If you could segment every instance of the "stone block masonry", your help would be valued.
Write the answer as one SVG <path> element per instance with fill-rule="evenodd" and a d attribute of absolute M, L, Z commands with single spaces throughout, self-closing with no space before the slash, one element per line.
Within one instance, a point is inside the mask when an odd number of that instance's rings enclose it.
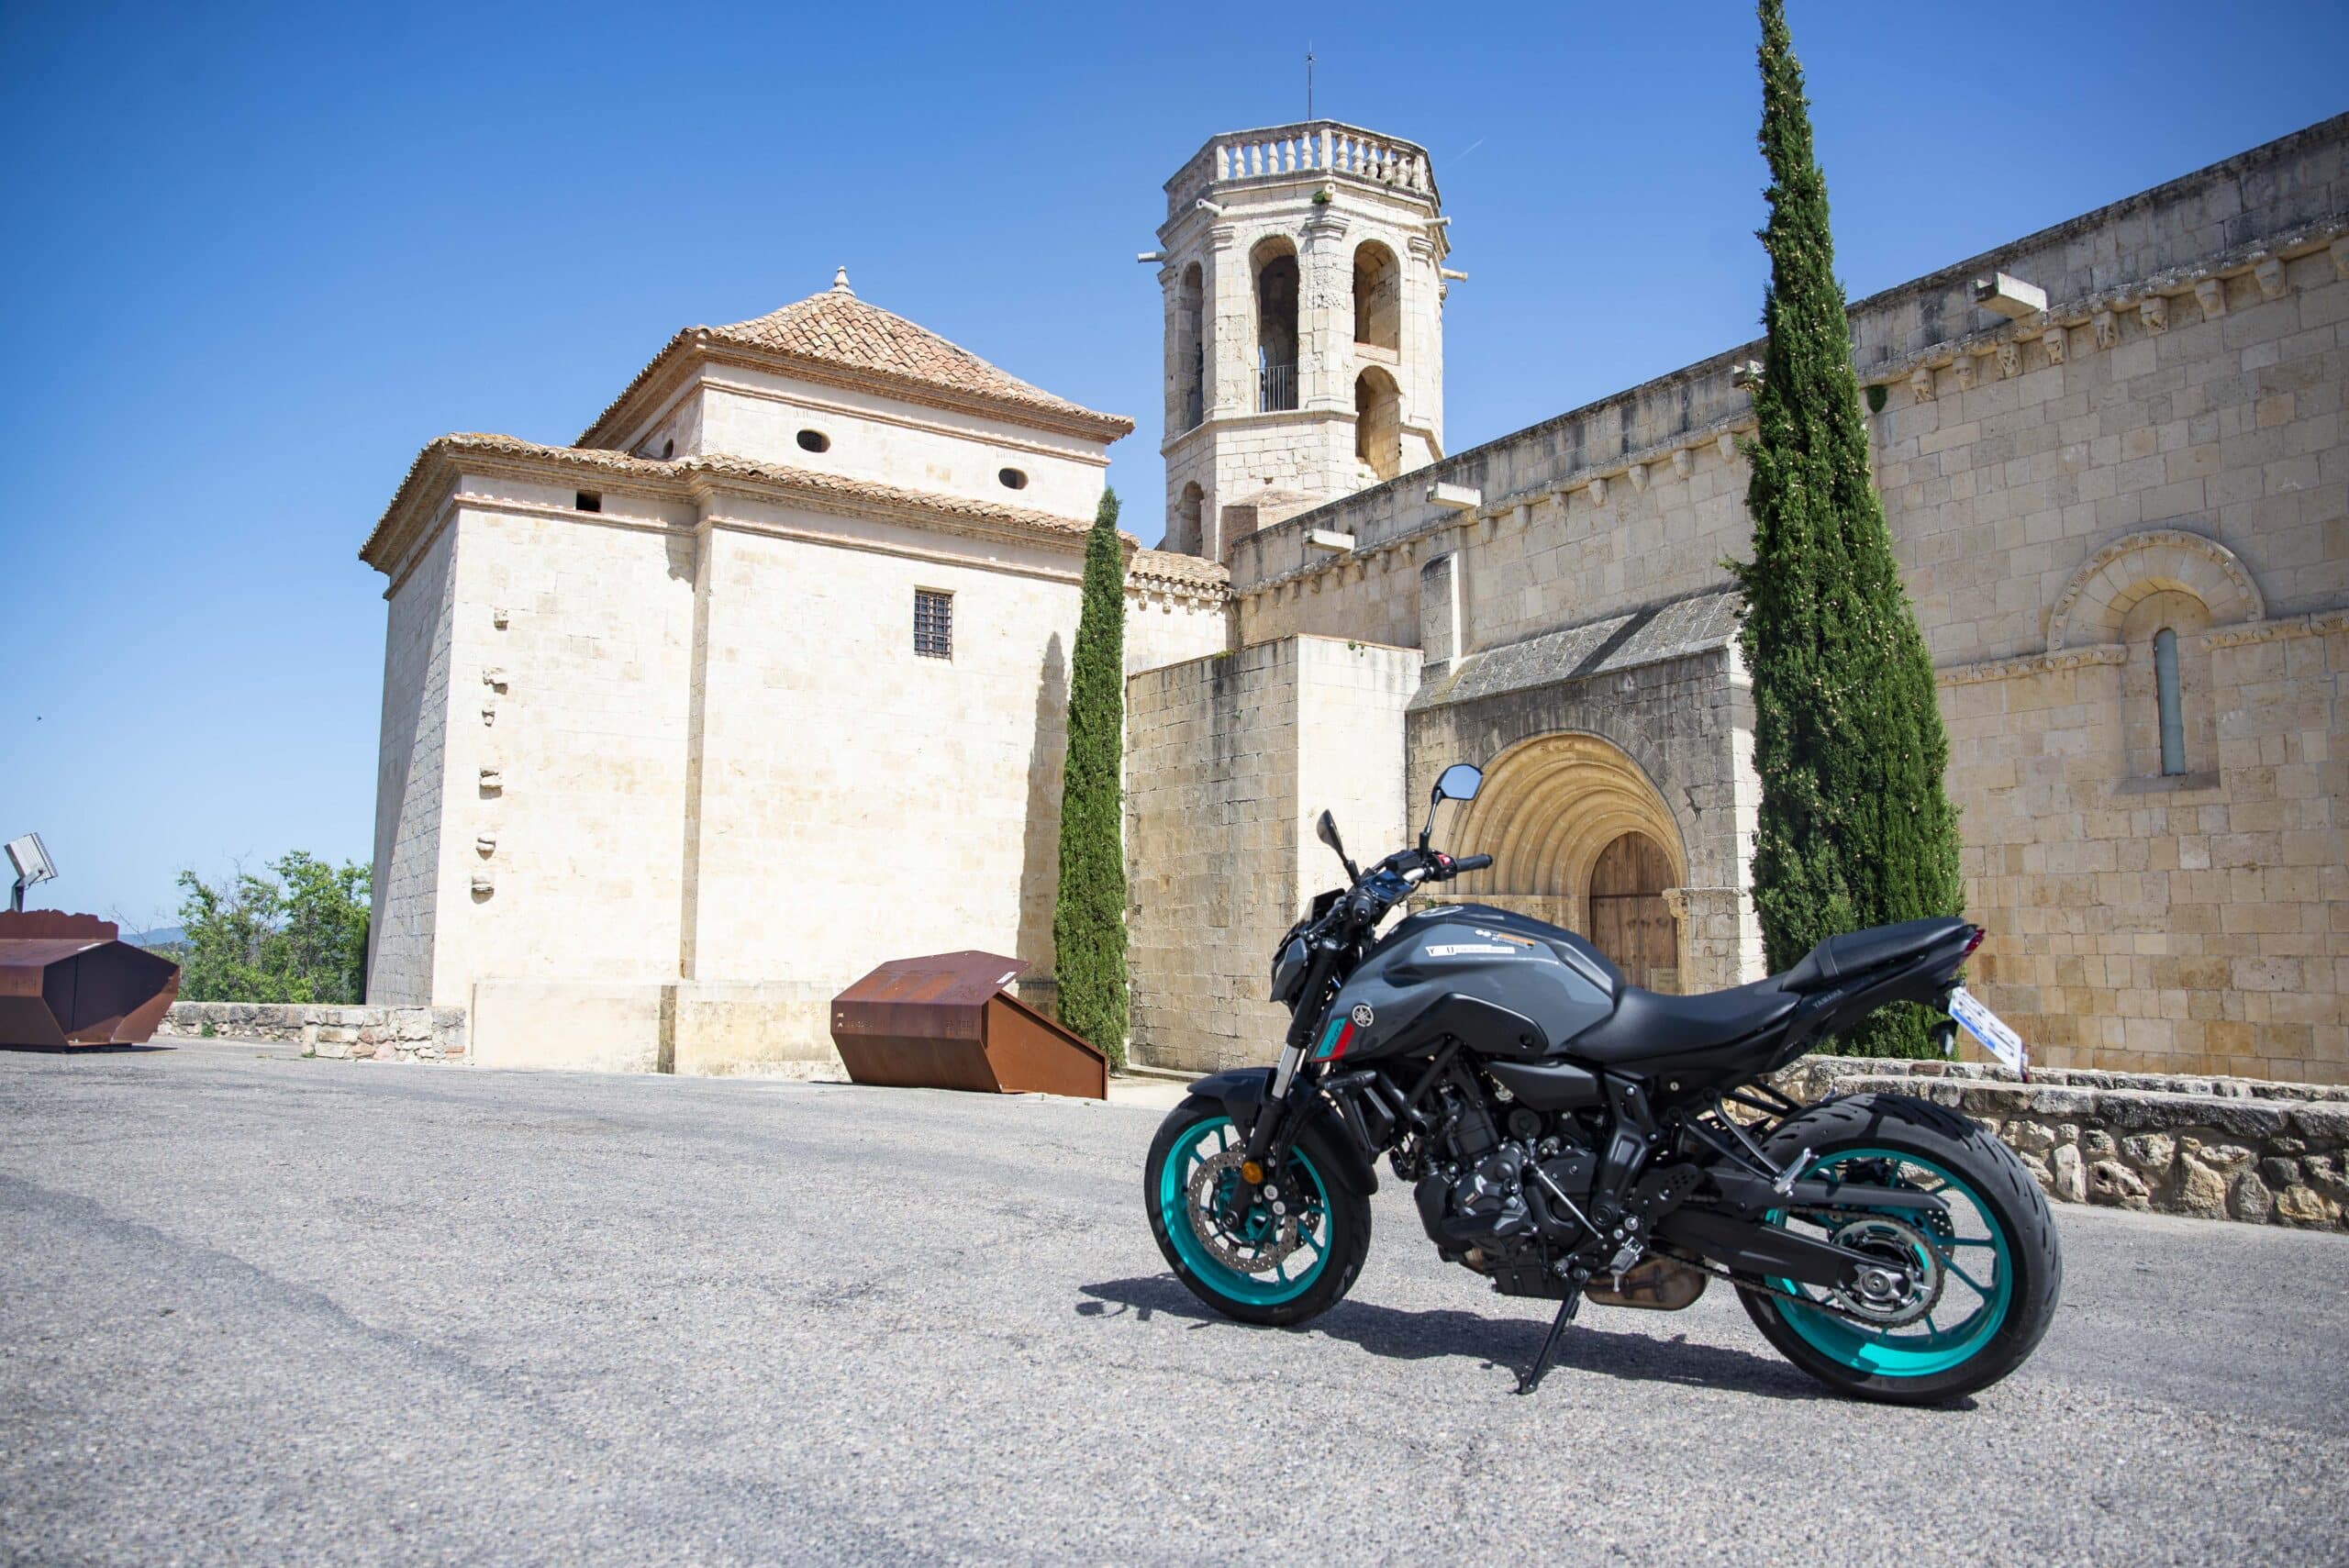
<path fill-rule="evenodd" d="M 1400 844 L 1405 830 L 1403 711 L 1419 680 L 1418 651 L 1302 637 L 1142 673 L 1128 679 L 1128 842 L 1134 1060 L 1145 1065 L 1206 1071 L 1269 1061 L 1278 1051 L 1287 1019 L 1264 995 L 1272 946 L 1314 891 L 1341 880 L 1334 859 L 1314 838 L 1314 818 L 1331 809 L 1358 860 L 1375 859 Z"/>
<path fill-rule="evenodd" d="M 332 1059 L 462 1063 L 468 1058 L 465 1009 L 451 1007 L 213 1003 L 177 1003 L 169 1009 L 156 1038 L 210 1038 L 298 1044 L 306 1054 Z"/>
<path fill-rule="evenodd" d="M 2349 1091 L 2336 1086 L 2241 1079 L 2062 1070 L 2039 1071 L 2027 1084 L 2004 1069 L 1965 1063 L 1811 1057 L 1779 1073 L 1777 1087 L 1806 1103 L 1833 1093 L 1903 1093 L 1956 1109 L 1992 1130 L 2014 1149 L 2043 1188 L 2056 1200 L 2221 1219 L 2349 1231 Z"/>
<path fill-rule="evenodd" d="M 2050 1066 L 2349 1082 L 2349 122 L 2345 115 L 1853 305 L 1855 370 L 1865 392 L 1874 477 L 1937 673 L 1961 828 L 1965 913 L 1989 931 L 1973 979 Z M 1675 615 L 1731 587 L 1720 564 L 1751 550 L 1741 434 L 1751 429 L 1751 343 L 1233 540 L 1230 587 L 1242 643 L 1305 634 L 1412 644 L 1440 626 L 1450 659 L 1414 709 L 1414 769 L 1445 681 L 1472 704 L 1478 666 L 1538 664 L 1540 651 L 1614 624 Z M 1560 728 L 1607 736 L 1659 782 L 1684 766 L 1664 736 L 1619 709 L 1575 715 L 1565 699 L 1588 673 L 1573 664 L 1552 679 Z M 1683 824 L 1688 872 L 1715 906 L 1698 925 L 1727 929 L 1745 893 L 1750 843 L 1718 878 L 1697 871 L 1716 829 Z M 2049 306 L 2019 318 L 1976 309 L 1973 283 L 2000 272 L 2043 291 Z M 1512 740 L 1479 720 L 1452 723 L 1463 755 Z M 1759 792 L 1748 754 L 1731 754 L 1727 774 L 1740 812 Z M 1440 490 L 1480 497 L 1472 513 L 1430 497 Z M 1569 883 L 1520 889 L 1575 905 Z M 1353 539 L 1346 552 L 1311 549 L 1317 533 Z M 1420 603 L 1433 582 L 1448 598 L 1431 616 Z"/>

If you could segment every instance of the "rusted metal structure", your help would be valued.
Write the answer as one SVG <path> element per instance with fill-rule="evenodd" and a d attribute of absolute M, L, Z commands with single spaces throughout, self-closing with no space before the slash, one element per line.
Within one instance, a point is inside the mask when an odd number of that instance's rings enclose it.
<path fill-rule="evenodd" d="M 1108 1062 L 1101 1051 L 1002 989 L 1028 967 L 1019 959 L 970 951 L 892 961 L 875 969 L 832 999 L 831 1034 L 852 1079 L 859 1084 L 958 1089 L 985 1093 L 1039 1093 L 1106 1099 Z"/>
<path fill-rule="evenodd" d="M 0 1046 L 61 1048 L 140 1043 L 150 1040 L 179 992 L 180 968 L 167 960 L 119 940 L 117 926 L 93 916 L 48 911 L 0 912 Z"/>

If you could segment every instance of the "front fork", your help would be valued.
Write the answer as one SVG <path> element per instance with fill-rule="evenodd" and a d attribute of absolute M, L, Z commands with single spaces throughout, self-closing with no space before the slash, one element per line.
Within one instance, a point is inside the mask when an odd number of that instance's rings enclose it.
<path fill-rule="evenodd" d="M 1285 1045 L 1265 1099 L 1258 1107 L 1244 1147 L 1239 1182 L 1230 1190 L 1219 1218 L 1233 1225 L 1256 1203 L 1264 1185 L 1281 1163 L 1291 1138 L 1290 1095 L 1305 1056 L 1302 1045 L 1293 1040 Z"/>
<path fill-rule="evenodd" d="M 1261 1184 L 1275 1150 L 1275 1140 L 1287 1119 L 1289 1095 L 1304 1054 L 1300 1045 L 1291 1041 L 1284 1047 L 1264 1102 L 1259 1108 L 1246 1143 L 1241 1173 L 1251 1189 Z"/>

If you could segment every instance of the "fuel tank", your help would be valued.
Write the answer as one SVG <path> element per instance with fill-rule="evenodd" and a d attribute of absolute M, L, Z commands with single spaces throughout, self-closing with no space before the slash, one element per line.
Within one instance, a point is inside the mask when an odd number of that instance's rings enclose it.
<path fill-rule="evenodd" d="M 1620 973 L 1582 937 L 1536 919 L 1486 906 L 1466 904 L 1434 906 L 1403 919 L 1376 944 L 1338 994 L 1313 1050 L 1317 1059 L 1357 1061 L 1405 1054 L 1426 1048 L 1445 1034 L 1456 1035 L 1486 1056 L 1533 1059 L 1557 1053 L 1582 1031 L 1610 1015 L 1624 982 Z"/>

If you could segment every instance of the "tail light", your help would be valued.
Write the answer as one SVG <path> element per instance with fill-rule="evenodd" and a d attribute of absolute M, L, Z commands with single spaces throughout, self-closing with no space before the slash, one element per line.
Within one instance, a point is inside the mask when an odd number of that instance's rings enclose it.
<path fill-rule="evenodd" d="M 1970 957 L 1982 943 L 1987 934 L 1985 929 L 1976 926 L 1971 929 L 1971 933 L 1961 959 Z"/>

